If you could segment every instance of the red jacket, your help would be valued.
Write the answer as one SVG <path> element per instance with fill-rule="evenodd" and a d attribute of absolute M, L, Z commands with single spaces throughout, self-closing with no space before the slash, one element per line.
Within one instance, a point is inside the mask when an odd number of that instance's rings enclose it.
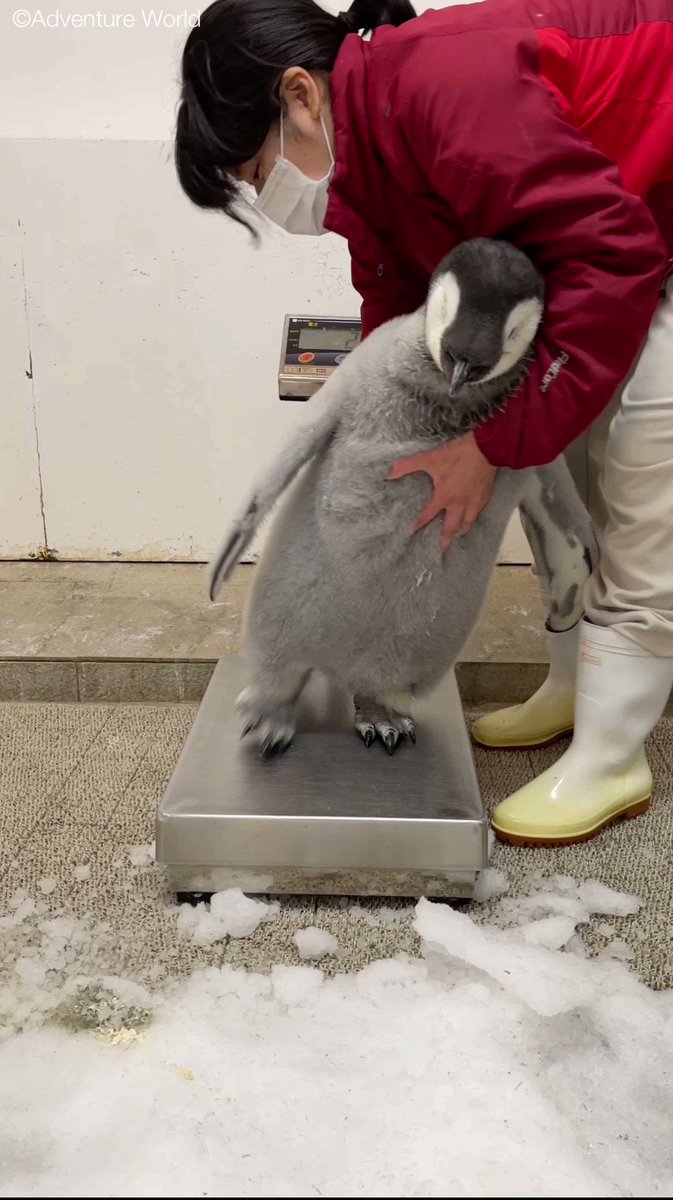
<path fill-rule="evenodd" d="M 397 29 L 384 27 L 369 41 L 347 36 L 330 77 L 337 163 L 325 225 L 349 240 L 354 285 L 362 296 L 363 333 L 423 304 L 429 278 L 440 259 L 457 242 L 475 236 L 504 237 L 528 252 L 547 279 L 547 308 L 536 360 L 522 389 L 477 431 L 477 440 L 491 463 L 519 468 L 548 462 L 562 452 L 601 413 L 628 372 L 648 329 L 673 252 L 673 0 L 485 0 L 481 4 L 431 11 Z"/>

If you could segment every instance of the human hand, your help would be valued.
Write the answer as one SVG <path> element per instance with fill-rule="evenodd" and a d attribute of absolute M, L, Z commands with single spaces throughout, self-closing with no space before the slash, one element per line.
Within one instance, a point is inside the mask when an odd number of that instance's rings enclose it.
<path fill-rule="evenodd" d="M 491 497 L 497 471 L 482 454 L 472 432 L 465 437 L 445 443 L 430 451 L 398 461 L 390 468 L 387 479 L 398 480 L 410 474 L 424 471 L 433 481 L 433 494 L 417 518 L 412 531 L 418 532 L 443 512 L 444 516 L 441 543 L 442 553 L 448 549 L 457 533 L 467 533 L 472 528 Z"/>

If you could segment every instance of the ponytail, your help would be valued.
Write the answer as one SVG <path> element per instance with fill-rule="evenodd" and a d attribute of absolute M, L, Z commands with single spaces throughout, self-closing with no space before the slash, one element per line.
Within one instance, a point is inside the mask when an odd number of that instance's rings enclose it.
<path fill-rule="evenodd" d="M 368 33 L 383 25 L 400 26 L 417 15 L 409 0 L 354 0 L 349 9 L 339 15 L 339 19 L 345 23 L 349 32 Z"/>

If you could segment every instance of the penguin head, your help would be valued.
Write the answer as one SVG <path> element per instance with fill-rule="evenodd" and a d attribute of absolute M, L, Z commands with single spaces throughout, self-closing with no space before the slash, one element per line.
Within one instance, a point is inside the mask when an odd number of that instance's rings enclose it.
<path fill-rule="evenodd" d="M 542 279 L 528 257 L 509 243 L 487 239 L 473 239 L 460 244 L 440 262 L 430 282 L 425 317 L 425 338 L 428 349 L 436 365 L 448 381 L 450 398 L 458 398 L 472 385 L 494 381 L 517 367 L 528 354 L 542 316 L 544 291 Z"/>

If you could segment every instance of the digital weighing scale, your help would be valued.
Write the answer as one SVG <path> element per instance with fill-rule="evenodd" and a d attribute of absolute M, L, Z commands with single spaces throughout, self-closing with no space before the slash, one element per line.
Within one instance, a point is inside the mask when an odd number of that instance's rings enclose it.
<path fill-rule="evenodd" d="M 453 671 L 432 694 L 414 706 L 418 744 L 402 743 L 391 757 L 378 742 L 367 749 L 353 730 L 351 708 L 320 679 L 312 680 L 303 697 L 296 740 L 285 755 L 264 760 L 241 736 L 241 722 L 233 703 L 245 684 L 243 662 L 236 656 L 225 656 L 218 662 L 157 814 L 156 859 L 168 868 L 169 886 L 184 900 L 236 886 L 249 893 L 471 898 L 478 873 L 488 862 L 487 828 L 459 693 Z M 288 315 L 285 320 L 279 376 L 279 397 L 286 400 L 305 400 L 315 393 L 361 338 L 360 322 L 356 319 Z"/>

